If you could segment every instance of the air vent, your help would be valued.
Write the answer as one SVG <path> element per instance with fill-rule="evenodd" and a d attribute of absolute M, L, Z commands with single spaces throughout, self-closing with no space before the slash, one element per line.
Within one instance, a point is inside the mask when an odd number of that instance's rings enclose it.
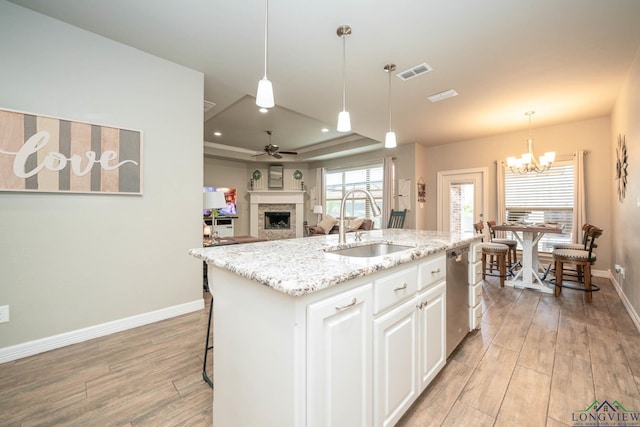
<path fill-rule="evenodd" d="M 215 106 L 216 104 L 212 102 L 204 100 L 203 102 L 204 110 L 205 114 L 207 112 Z"/>
<path fill-rule="evenodd" d="M 418 76 L 424 74 L 433 70 L 428 64 L 423 63 L 402 72 L 396 74 L 397 77 L 403 80 L 407 80 Z"/>
<path fill-rule="evenodd" d="M 455 90 L 451 89 L 451 90 L 444 91 L 430 96 L 427 98 L 433 103 L 449 98 L 453 97 L 458 95 L 458 94 Z"/>

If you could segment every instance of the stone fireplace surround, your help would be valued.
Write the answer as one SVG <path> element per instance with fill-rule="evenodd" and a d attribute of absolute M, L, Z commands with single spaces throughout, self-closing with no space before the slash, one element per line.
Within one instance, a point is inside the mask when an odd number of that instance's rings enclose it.
<path fill-rule="evenodd" d="M 265 238 L 272 240 L 299 237 L 303 237 L 304 233 L 304 191 L 296 190 L 254 190 L 248 192 L 250 205 L 249 218 L 250 234 L 256 237 Z M 264 212 L 271 211 L 291 212 L 290 223 L 292 228 L 279 230 L 264 230 Z"/>

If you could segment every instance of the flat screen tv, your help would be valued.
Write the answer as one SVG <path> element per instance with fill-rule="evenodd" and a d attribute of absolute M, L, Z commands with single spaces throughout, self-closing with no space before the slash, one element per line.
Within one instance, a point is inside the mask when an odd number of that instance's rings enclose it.
<path fill-rule="evenodd" d="M 226 207 L 219 209 L 218 212 L 219 215 L 236 215 L 237 213 L 236 205 L 237 199 L 237 192 L 235 188 L 208 186 L 203 187 L 203 192 L 211 192 L 218 191 L 224 193 L 226 203 L 227 203 Z M 203 216 L 209 216 L 211 213 L 211 209 L 203 209 Z"/>

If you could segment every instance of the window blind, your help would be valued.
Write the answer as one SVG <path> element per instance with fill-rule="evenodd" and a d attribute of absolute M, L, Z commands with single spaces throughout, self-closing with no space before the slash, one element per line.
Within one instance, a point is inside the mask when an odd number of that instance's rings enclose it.
<path fill-rule="evenodd" d="M 538 251 L 543 252 L 552 252 L 554 243 L 571 243 L 574 202 L 574 167 L 572 162 L 558 162 L 553 164 L 549 170 L 542 173 L 532 173 L 520 174 L 512 172 L 509 168 L 505 168 L 505 204 L 507 221 L 542 222 L 554 222 L 563 227 L 563 234 L 544 234 L 539 243 Z"/>

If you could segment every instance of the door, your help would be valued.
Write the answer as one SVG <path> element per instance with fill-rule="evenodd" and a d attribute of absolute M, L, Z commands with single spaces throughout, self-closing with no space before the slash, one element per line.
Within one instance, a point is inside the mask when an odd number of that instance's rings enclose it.
<path fill-rule="evenodd" d="M 487 176 L 488 172 L 487 168 L 446 171 L 438 172 L 437 179 L 438 190 L 437 195 L 437 231 L 469 232 L 473 233 L 473 223 L 484 219 L 487 205 Z"/>
<path fill-rule="evenodd" d="M 307 309 L 308 322 L 307 369 L 307 426 L 338 427 L 367 427 L 371 426 L 372 398 L 372 381 L 371 377 L 372 355 L 372 284 L 367 284 L 311 305 Z"/>

